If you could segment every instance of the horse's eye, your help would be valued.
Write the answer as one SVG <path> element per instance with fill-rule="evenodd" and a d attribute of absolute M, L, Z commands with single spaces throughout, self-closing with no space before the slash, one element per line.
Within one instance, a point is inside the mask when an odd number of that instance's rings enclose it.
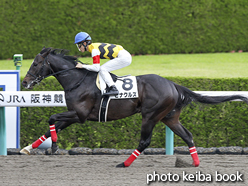
<path fill-rule="evenodd" d="M 33 63 L 34 67 L 35 66 L 39 65 L 37 63 Z"/>

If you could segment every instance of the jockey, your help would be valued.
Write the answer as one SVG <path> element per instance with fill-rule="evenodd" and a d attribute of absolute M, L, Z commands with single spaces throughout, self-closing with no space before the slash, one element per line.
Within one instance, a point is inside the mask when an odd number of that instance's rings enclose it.
<path fill-rule="evenodd" d="M 101 76 L 109 88 L 107 88 L 107 92 L 102 95 L 118 95 L 119 91 L 117 89 L 111 76 L 109 72 L 115 70 L 120 69 L 127 66 L 131 64 L 132 58 L 129 52 L 127 51 L 120 45 L 105 43 L 92 43 L 91 38 L 89 34 L 85 32 L 79 32 L 75 37 L 75 43 L 80 51 L 83 52 L 88 51 L 90 52 L 93 59 L 93 65 L 87 65 L 79 63 L 76 66 L 76 68 L 84 68 L 91 71 L 99 72 Z M 104 64 L 100 66 L 100 59 L 111 59 Z"/>

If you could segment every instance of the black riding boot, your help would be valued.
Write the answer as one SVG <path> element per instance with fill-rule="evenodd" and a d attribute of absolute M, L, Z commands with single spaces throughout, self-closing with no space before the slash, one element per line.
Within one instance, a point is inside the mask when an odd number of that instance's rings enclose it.
<path fill-rule="evenodd" d="M 105 95 L 110 95 L 108 96 L 113 95 L 118 95 L 119 93 L 119 92 L 114 84 L 113 86 L 112 86 L 108 88 L 107 89 L 106 93 L 102 94 Z"/>

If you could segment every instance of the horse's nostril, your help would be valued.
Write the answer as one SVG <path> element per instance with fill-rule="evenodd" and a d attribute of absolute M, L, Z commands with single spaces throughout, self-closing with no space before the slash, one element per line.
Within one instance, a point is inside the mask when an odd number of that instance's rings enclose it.
<path fill-rule="evenodd" d="M 22 83 L 23 86 L 26 86 L 27 84 L 28 83 L 24 80 Z"/>

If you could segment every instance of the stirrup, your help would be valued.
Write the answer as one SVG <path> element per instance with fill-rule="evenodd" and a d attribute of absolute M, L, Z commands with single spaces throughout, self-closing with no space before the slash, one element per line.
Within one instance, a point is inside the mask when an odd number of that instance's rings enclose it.
<path fill-rule="evenodd" d="M 105 93 L 103 93 L 103 96 L 117 95 L 119 94 L 119 92 L 114 84 L 113 86 L 112 86 L 108 88 L 107 89 Z"/>
<path fill-rule="evenodd" d="M 119 94 L 119 91 L 112 91 L 104 93 L 103 92 L 103 96 L 117 95 Z"/>

